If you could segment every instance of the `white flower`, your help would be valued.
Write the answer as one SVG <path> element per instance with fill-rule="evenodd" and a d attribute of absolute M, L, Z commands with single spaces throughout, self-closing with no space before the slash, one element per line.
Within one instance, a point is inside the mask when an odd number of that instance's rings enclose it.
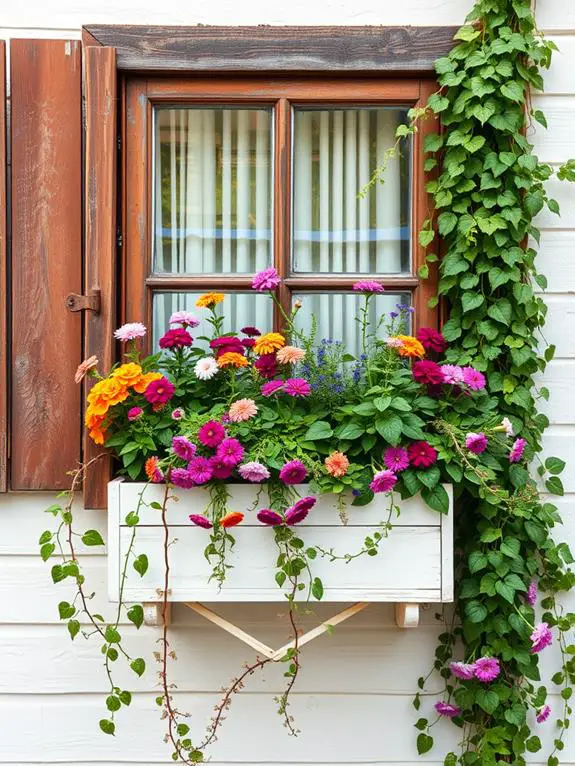
<path fill-rule="evenodd" d="M 506 417 L 505 416 L 501 422 L 501 425 L 504 429 L 507 436 L 513 436 L 514 430 L 513 432 L 513 427 L 511 421 Z"/>
<path fill-rule="evenodd" d="M 219 368 L 215 359 L 211 357 L 206 357 L 199 360 L 194 367 L 194 371 L 197 378 L 201 380 L 209 380 L 217 374 Z"/>
<path fill-rule="evenodd" d="M 197 327 L 200 323 L 196 316 L 190 312 L 182 311 L 173 312 L 169 320 L 169 325 L 180 324 L 184 326 Z"/>

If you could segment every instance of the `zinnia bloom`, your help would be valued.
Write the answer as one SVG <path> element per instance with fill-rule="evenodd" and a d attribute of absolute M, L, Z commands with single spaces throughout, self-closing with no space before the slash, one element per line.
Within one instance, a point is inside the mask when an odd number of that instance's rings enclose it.
<path fill-rule="evenodd" d="M 244 514 L 240 512 L 228 512 L 224 517 L 220 519 L 219 524 L 221 527 L 226 528 L 232 527 L 239 524 L 244 518 Z"/>
<path fill-rule="evenodd" d="M 99 361 L 97 356 L 93 355 L 87 359 L 82 362 L 77 368 L 74 378 L 74 382 L 78 384 L 83 380 L 87 373 L 93 369 L 98 365 Z"/>
<path fill-rule="evenodd" d="M 238 471 L 239 475 L 245 480 L 252 482 L 260 482 L 270 478 L 270 473 L 266 466 L 256 461 L 250 461 L 239 466 Z"/>
<path fill-rule="evenodd" d="M 306 354 L 305 350 L 292 346 L 286 346 L 278 350 L 276 357 L 278 362 L 282 364 L 294 364 L 303 361 Z"/>
<path fill-rule="evenodd" d="M 480 372 L 472 367 L 463 367 L 462 370 L 464 383 L 472 390 L 480 390 L 485 388 L 486 382 L 485 376 Z"/>
<path fill-rule="evenodd" d="M 210 520 L 206 516 L 199 514 L 190 514 L 189 518 L 192 523 L 202 528 L 209 529 L 213 526 Z"/>
<path fill-rule="evenodd" d="M 229 420 L 234 423 L 246 421 L 254 417 L 258 413 L 258 408 L 253 399 L 245 398 L 236 401 L 230 406 L 228 416 L 229 414 Z"/>
<path fill-rule="evenodd" d="M 163 375 L 162 377 L 149 383 L 144 393 L 146 400 L 152 404 L 162 405 L 168 402 L 172 397 L 174 395 L 175 389 L 174 385 L 166 378 Z"/>
<path fill-rule="evenodd" d="M 514 433 L 513 426 L 509 418 L 505 417 L 504 417 L 501 422 L 501 426 L 502 426 L 507 436 L 513 436 Z"/>
<path fill-rule="evenodd" d="M 526 440 L 521 438 L 517 438 L 514 443 L 509 454 L 509 462 L 514 463 L 519 462 L 522 458 L 523 454 L 526 444 Z"/>
<path fill-rule="evenodd" d="M 303 482 L 307 476 L 307 470 L 304 465 L 300 460 L 293 460 L 284 464 L 284 465 L 280 471 L 279 476 L 280 480 L 285 484 L 289 485 L 296 484 Z"/>
<path fill-rule="evenodd" d="M 252 338 L 247 338 L 241 339 L 241 343 L 244 348 L 249 349 L 254 347 L 255 345 L 255 340 Z"/>
<path fill-rule="evenodd" d="M 229 467 L 234 467 L 241 462 L 244 456 L 244 448 L 236 438 L 226 438 L 217 446 L 216 456 L 223 464 Z"/>
<path fill-rule="evenodd" d="M 284 388 L 285 393 L 293 397 L 303 397 L 308 396 L 311 392 L 311 385 L 303 378 L 291 378 L 285 381 Z"/>
<path fill-rule="evenodd" d="M 237 368 L 244 367 L 248 365 L 248 361 L 246 357 L 242 354 L 235 352 L 226 352 L 217 358 L 217 365 L 222 368 L 230 366 Z"/>
<path fill-rule="evenodd" d="M 383 460 L 386 467 L 395 473 L 401 472 L 409 466 L 409 459 L 407 451 L 403 448 L 399 447 L 390 447 L 385 450 L 383 457 Z"/>
<path fill-rule="evenodd" d="M 482 657 L 475 661 L 474 665 L 475 667 L 475 677 L 482 682 L 489 682 L 494 680 L 500 675 L 500 666 L 498 658 L 488 657 Z"/>
<path fill-rule="evenodd" d="M 244 346 L 242 342 L 239 338 L 229 335 L 231 336 L 222 336 L 212 340 L 209 342 L 210 348 L 214 350 L 217 358 L 228 352 L 243 354 L 244 350 Z"/>
<path fill-rule="evenodd" d="M 272 380 L 274 381 L 269 381 L 262 385 L 260 391 L 263 396 L 268 397 L 274 393 L 282 389 L 284 385 L 284 381 L 280 380 Z"/>
<path fill-rule="evenodd" d="M 225 429 L 222 424 L 217 421 L 210 420 L 201 427 L 198 432 L 198 439 L 205 447 L 215 448 L 222 442 L 226 434 Z"/>
<path fill-rule="evenodd" d="M 305 519 L 309 513 L 309 509 L 304 506 L 298 508 L 294 505 L 286 510 L 285 515 L 285 520 L 286 524 L 290 525 L 294 525 L 299 523 Z"/>
<path fill-rule="evenodd" d="M 536 719 L 537 723 L 543 723 L 548 719 L 551 712 L 551 709 L 549 705 L 546 705 L 537 712 Z"/>
<path fill-rule="evenodd" d="M 259 336 L 256 341 L 254 349 L 259 356 L 270 354 L 272 354 L 285 345 L 285 337 L 279 333 L 272 332 Z"/>
<path fill-rule="evenodd" d="M 118 381 L 123 385 L 127 387 L 133 387 L 141 382 L 142 378 L 142 369 L 140 365 L 131 362 L 121 365 L 111 372 L 110 378 Z"/>
<path fill-rule="evenodd" d="M 464 680 L 471 680 L 475 675 L 475 663 L 451 662 L 449 666 L 451 672 L 453 676 L 459 679 Z"/>
<path fill-rule="evenodd" d="M 174 436 L 172 440 L 172 448 L 174 453 L 180 458 L 186 461 L 190 460 L 196 455 L 197 446 L 184 436 L 180 435 L 178 436 Z"/>
<path fill-rule="evenodd" d="M 413 378 L 419 383 L 429 385 L 437 385 L 444 382 L 443 374 L 439 365 L 433 361 L 427 360 L 414 362 L 412 369 Z"/>
<path fill-rule="evenodd" d="M 125 342 L 146 336 L 146 326 L 139 322 L 135 322 L 133 323 L 127 323 L 123 325 L 114 332 L 114 337 L 122 342 Z"/>
<path fill-rule="evenodd" d="M 448 344 L 442 334 L 433 328 L 426 327 L 420 329 L 417 333 L 417 338 L 422 344 L 426 351 L 433 351 L 439 353 L 443 353 L 448 348 Z"/>
<path fill-rule="evenodd" d="M 185 413 L 183 409 L 181 408 L 176 408 L 172 411 L 171 416 L 171 418 L 176 421 L 178 421 L 184 418 Z"/>
<path fill-rule="evenodd" d="M 228 466 L 223 463 L 217 456 L 213 456 L 209 459 L 212 470 L 212 478 L 220 480 L 226 480 L 231 476 L 233 471 L 233 467 Z"/>
<path fill-rule="evenodd" d="M 307 512 L 317 503 L 316 498 L 311 496 L 306 496 L 297 501 L 292 507 L 294 510 L 299 511 L 305 510 Z"/>
<path fill-rule="evenodd" d="M 214 358 L 210 357 L 206 357 L 199 360 L 194 367 L 194 372 L 197 378 L 201 380 L 209 380 L 215 376 L 219 369 L 218 365 Z"/>
<path fill-rule="evenodd" d="M 395 337 L 401 341 L 401 346 L 398 347 L 399 356 L 411 358 L 421 358 L 425 356 L 425 350 L 421 342 L 412 336 L 399 335 Z"/>
<path fill-rule="evenodd" d="M 280 514 L 270 509 L 261 509 L 257 514 L 257 519 L 263 524 L 271 526 L 278 526 L 282 524 L 284 520 Z"/>
<path fill-rule="evenodd" d="M 526 596 L 526 601 L 531 607 L 535 606 L 537 599 L 538 590 L 536 581 L 532 580 L 529 586 Z"/>
<path fill-rule="evenodd" d="M 199 319 L 195 317 L 195 315 L 190 312 L 183 310 L 174 312 L 170 317 L 169 322 L 170 325 L 181 325 L 184 327 L 188 326 L 193 328 L 198 326 L 200 324 Z"/>
<path fill-rule="evenodd" d="M 465 442 L 467 449 L 471 452 L 475 454 L 481 454 L 486 450 L 488 443 L 487 438 L 483 432 L 477 433 L 471 432 L 467 434 Z"/>
<path fill-rule="evenodd" d="M 142 415 L 144 410 L 140 407 L 133 407 L 128 410 L 127 417 L 129 421 L 133 421 L 139 419 Z"/>
<path fill-rule="evenodd" d="M 349 461 L 345 454 L 339 451 L 335 451 L 325 458 L 324 464 L 328 474 L 334 477 L 343 477 L 347 473 L 349 466 Z"/>
<path fill-rule="evenodd" d="M 252 326 L 248 326 L 241 329 L 241 332 L 246 335 L 256 337 L 261 335 L 261 333 L 259 329 L 255 327 Z"/>
<path fill-rule="evenodd" d="M 195 486 L 195 482 L 193 476 L 189 470 L 182 468 L 173 468 L 170 473 L 170 481 L 176 486 L 185 489 L 189 489 Z"/>
<path fill-rule="evenodd" d="M 214 292 L 209 292 L 199 297 L 196 302 L 196 307 L 201 308 L 210 308 L 223 301 L 225 296 L 223 294 Z"/>
<path fill-rule="evenodd" d="M 386 469 L 377 473 L 376 473 L 369 486 L 374 493 L 386 493 L 392 490 L 397 482 L 397 476 L 390 470 Z"/>
<path fill-rule="evenodd" d="M 163 481 L 164 477 L 162 472 L 159 466 L 159 460 L 157 456 L 154 456 L 147 459 L 145 463 L 144 469 L 147 477 L 153 483 L 158 483 Z"/>
<path fill-rule="evenodd" d="M 553 639 L 552 632 L 547 623 L 543 622 L 536 625 L 530 637 L 532 644 L 530 651 L 532 653 L 538 653 L 551 644 Z"/>
<path fill-rule="evenodd" d="M 427 468 L 436 462 L 438 454 L 436 450 L 426 441 L 417 441 L 408 446 L 408 455 L 411 464 L 419 468 Z"/>
<path fill-rule="evenodd" d="M 280 278 L 275 268 L 273 267 L 269 267 L 257 273 L 252 280 L 252 288 L 260 292 L 275 290 L 280 283 Z"/>
<path fill-rule="evenodd" d="M 166 349 L 188 347 L 192 345 L 193 341 L 192 337 L 186 329 L 181 327 L 177 327 L 167 331 L 159 340 L 159 348 Z"/>
<path fill-rule="evenodd" d="M 135 392 L 140 394 L 144 393 L 150 382 L 161 379 L 163 377 L 161 373 L 157 372 L 149 372 L 144 374 L 140 377 L 139 381 L 131 384 Z"/>
<path fill-rule="evenodd" d="M 353 284 L 353 290 L 357 292 L 370 293 L 368 294 L 382 293 L 385 289 L 383 285 L 376 281 L 372 280 L 360 280 Z"/>
<path fill-rule="evenodd" d="M 276 356 L 273 352 L 269 354 L 265 354 L 261 356 L 254 362 L 254 366 L 261 376 L 268 379 L 275 377 L 277 373 L 277 365 Z"/>
<path fill-rule="evenodd" d="M 438 701 L 434 706 L 437 713 L 441 716 L 452 718 L 460 715 L 462 711 L 458 706 L 448 703 L 442 701 Z"/>
<path fill-rule="evenodd" d="M 443 378 L 443 382 L 447 384 L 456 384 L 463 383 L 464 379 L 463 370 L 460 366 L 456 365 L 451 365 L 441 365 L 440 367 L 442 374 Z"/>
<path fill-rule="evenodd" d="M 187 470 L 192 480 L 195 484 L 201 484 L 205 483 L 211 479 L 213 474 L 212 467 L 210 460 L 204 457 L 193 457 L 188 464 Z"/>

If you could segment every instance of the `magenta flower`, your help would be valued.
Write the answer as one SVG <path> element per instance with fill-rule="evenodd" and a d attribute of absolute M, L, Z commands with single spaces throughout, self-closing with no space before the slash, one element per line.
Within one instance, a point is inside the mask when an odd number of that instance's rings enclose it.
<path fill-rule="evenodd" d="M 234 467 L 241 462 L 244 456 L 244 448 L 238 440 L 234 438 L 226 438 L 218 445 L 216 452 L 216 456 L 221 463 L 229 467 Z"/>
<path fill-rule="evenodd" d="M 174 312 L 170 317 L 169 322 L 170 325 L 181 325 L 184 327 L 188 326 L 194 328 L 192 327 L 197 327 L 200 323 L 199 319 L 195 315 L 187 311 L 183 310 Z"/>
<path fill-rule="evenodd" d="M 536 580 L 532 580 L 530 584 L 525 598 L 527 603 L 533 608 L 536 604 L 538 592 Z"/>
<path fill-rule="evenodd" d="M 172 440 L 172 448 L 174 453 L 183 460 L 188 461 L 194 457 L 197 449 L 195 445 L 184 436 L 175 436 Z"/>
<path fill-rule="evenodd" d="M 316 498 L 311 496 L 306 496 L 297 501 L 292 507 L 295 510 L 300 511 L 304 510 L 307 512 L 317 503 Z"/>
<path fill-rule="evenodd" d="M 477 433 L 472 432 L 467 434 L 465 443 L 468 450 L 473 453 L 478 455 L 482 453 L 486 450 L 488 443 L 487 438 L 483 432 Z"/>
<path fill-rule="evenodd" d="M 422 327 L 417 333 L 416 337 L 422 344 L 427 352 L 433 351 L 439 353 L 445 352 L 448 347 L 448 344 L 442 334 L 433 328 L 427 327 Z"/>
<path fill-rule="evenodd" d="M 181 327 L 177 327 L 167 331 L 159 340 L 159 344 L 160 348 L 165 349 L 189 347 L 193 344 L 193 339 L 186 329 Z"/>
<path fill-rule="evenodd" d="M 268 354 L 263 354 L 254 362 L 254 366 L 262 377 L 269 380 L 275 377 L 277 373 L 277 361 L 275 352 Z"/>
<path fill-rule="evenodd" d="M 437 713 L 441 716 L 452 718 L 460 715 L 462 711 L 458 706 L 443 702 L 444 701 L 438 701 L 434 706 Z"/>
<path fill-rule="evenodd" d="M 239 475 L 245 480 L 252 482 L 261 482 L 270 478 L 270 473 L 266 466 L 256 461 L 250 461 L 252 462 L 245 463 L 239 466 L 238 471 Z"/>
<path fill-rule="evenodd" d="M 375 474 L 375 475 L 369 486 L 374 493 L 387 493 L 391 491 L 397 482 L 397 476 L 390 470 L 384 470 Z"/>
<path fill-rule="evenodd" d="M 285 515 L 285 520 L 286 524 L 290 525 L 294 525 L 299 523 L 304 520 L 307 516 L 309 512 L 307 508 L 303 506 L 298 508 L 294 505 L 286 510 Z"/>
<path fill-rule="evenodd" d="M 430 360 L 414 361 L 412 368 L 412 374 L 415 381 L 422 384 L 429 385 L 438 385 L 444 382 L 443 374 L 441 368 L 436 362 Z"/>
<path fill-rule="evenodd" d="M 448 365 L 441 365 L 440 368 L 443 378 L 443 382 L 447 384 L 456 384 L 463 383 L 464 379 L 463 369 L 459 366 L 446 364 Z"/>
<path fill-rule="evenodd" d="M 536 719 L 537 723 L 543 723 L 548 719 L 551 712 L 551 709 L 549 705 L 546 705 L 537 712 Z"/>
<path fill-rule="evenodd" d="M 353 284 L 353 290 L 357 292 L 361 292 L 371 294 L 380 293 L 384 292 L 385 288 L 379 282 L 372 280 L 360 280 Z"/>
<path fill-rule="evenodd" d="M 553 639 L 552 632 L 547 623 L 543 622 L 536 625 L 530 637 L 532 644 L 530 651 L 532 653 L 538 653 L 551 644 Z"/>
<path fill-rule="evenodd" d="M 133 323 L 127 323 L 123 325 L 114 332 L 114 337 L 121 342 L 125 342 L 146 336 L 146 327 L 141 323 L 135 322 Z"/>
<path fill-rule="evenodd" d="M 386 467 L 393 472 L 396 473 L 403 471 L 409 466 L 409 459 L 407 451 L 400 447 L 390 447 L 385 450 L 383 457 L 383 460 Z"/>
<path fill-rule="evenodd" d="M 524 450 L 527 443 L 525 439 L 517 438 L 514 443 L 509 454 L 509 463 L 518 463 L 522 459 Z"/>
<path fill-rule="evenodd" d="M 212 523 L 206 516 L 198 514 L 190 514 L 189 518 L 192 523 L 200 527 L 207 529 L 212 528 Z"/>
<path fill-rule="evenodd" d="M 280 380 L 272 380 L 267 382 L 262 385 L 260 391 L 263 396 L 268 397 L 274 393 L 282 389 L 284 385 L 284 381 Z"/>
<path fill-rule="evenodd" d="M 202 457 L 194 457 L 188 464 L 187 470 L 195 484 L 204 484 L 212 478 L 213 474 L 212 466 L 208 458 Z"/>
<path fill-rule="evenodd" d="M 182 420 L 185 414 L 184 410 L 181 408 L 176 408 L 172 411 L 171 416 L 171 418 L 176 421 Z"/>
<path fill-rule="evenodd" d="M 252 280 L 252 288 L 260 292 L 275 290 L 281 282 L 280 278 L 275 268 L 273 267 L 269 267 L 257 273 Z"/>
<path fill-rule="evenodd" d="M 487 657 L 483 657 L 475 661 L 474 665 L 475 667 L 475 677 L 482 682 L 489 682 L 497 678 L 500 673 L 500 666 L 498 658 Z"/>
<path fill-rule="evenodd" d="M 249 336 L 256 337 L 261 335 L 261 331 L 257 328 L 252 326 L 248 326 L 241 329 L 242 333 Z"/>
<path fill-rule="evenodd" d="M 485 388 L 486 380 L 484 375 L 473 367 L 462 367 L 463 381 L 471 390 L 480 390 Z"/>
<path fill-rule="evenodd" d="M 210 458 L 210 462 L 212 469 L 212 477 L 215 479 L 223 480 L 227 479 L 231 476 L 233 471 L 233 467 L 225 465 L 217 456 L 213 456 Z"/>
<path fill-rule="evenodd" d="M 410 463 L 418 468 L 425 468 L 429 467 L 436 462 L 438 455 L 437 451 L 427 441 L 417 441 L 409 445 L 408 452 Z"/>
<path fill-rule="evenodd" d="M 139 419 L 143 414 L 143 409 L 140 407 L 133 407 L 128 410 L 127 417 L 129 421 L 133 421 Z"/>
<path fill-rule="evenodd" d="M 289 485 L 296 484 L 303 482 L 307 476 L 307 471 L 303 463 L 298 460 L 293 460 L 284 464 L 284 465 L 280 471 L 279 476 L 280 480 L 285 484 Z"/>
<path fill-rule="evenodd" d="M 210 420 L 201 427 L 198 432 L 198 440 L 205 446 L 211 448 L 216 448 L 222 441 L 225 437 L 226 433 L 224 427 L 218 421 Z"/>
<path fill-rule="evenodd" d="M 475 663 L 451 662 L 449 666 L 453 676 L 461 680 L 471 680 L 475 675 Z"/>
<path fill-rule="evenodd" d="M 175 468 L 171 470 L 170 477 L 170 481 L 176 486 L 185 489 L 189 489 L 195 486 L 196 483 L 191 473 L 187 469 L 181 468 Z"/>
<path fill-rule="evenodd" d="M 311 386 L 304 378 L 291 378 L 285 381 L 284 390 L 287 395 L 294 397 L 303 397 L 308 396 L 311 392 Z"/>
<path fill-rule="evenodd" d="M 261 509 L 257 514 L 257 519 L 263 524 L 271 526 L 278 526 L 282 524 L 284 520 L 280 514 L 270 509 Z"/>
<path fill-rule="evenodd" d="M 144 393 L 146 400 L 152 404 L 156 404 L 160 405 L 165 404 L 171 399 L 175 391 L 175 386 L 165 377 L 164 377 L 151 381 L 148 385 Z"/>

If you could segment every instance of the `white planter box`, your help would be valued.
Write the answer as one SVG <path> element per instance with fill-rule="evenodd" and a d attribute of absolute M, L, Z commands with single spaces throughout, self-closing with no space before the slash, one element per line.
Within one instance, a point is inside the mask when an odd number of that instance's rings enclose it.
<path fill-rule="evenodd" d="M 453 600 L 453 528 L 452 487 L 445 485 L 450 499 L 450 512 L 444 516 L 430 509 L 417 497 L 401 502 L 401 516 L 392 520 L 393 526 L 388 538 L 382 541 L 377 557 L 363 556 L 349 563 L 343 561 L 331 562 L 318 556 L 313 565 L 313 575 L 322 578 L 325 591 L 323 600 L 329 602 L 448 602 Z M 272 528 L 261 525 L 256 518 L 256 511 L 246 511 L 254 505 L 257 487 L 247 485 L 230 485 L 229 509 L 245 512 L 244 522 L 230 530 L 236 541 L 235 547 L 228 555 L 227 562 L 232 565 L 221 591 L 214 581 L 209 582 L 211 567 L 203 552 L 209 540 L 209 531 L 193 525 L 188 518 L 190 513 L 203 513 L 209 501 L 208 490 L 200 488 L 179 491 L 179 502 L 170 502 L 167 510 L 172 544 L 170 548 L 170 602 L 277 602 L 285 599 L 274 579 L 277 553 Z M 306 520 L 295 528 L 304 541 L 342 554 L 360 551 L 365 537 L 387 518 L 388 498 L 378 495 L 370 505 L 356 508 L 348 505 L 349 521 L 345 527 L 339 520 L 335 496 L 321 495 Z M 129 565 L 123 600 L 130 602 L 160 602 L 164 582 L 163 539 L 160 511 L 143 506 L 139 512 L 140 521 L 136 532 L 135 553 L 148 555 L 149 568 L 143 578 Z M 125 523 L 126 514 L 138 508 L 138 499 L 145 485 L 115 480 L 109 484 L 109 595 L 112 602 L 119 599 L 120 569 L 133 531 Z M 145 493 L 146 502 L 162 501 L 164 487 L 150 484 Z M 267 496 L 264 491 L 258 508 L 264 508 Z M 300 495 L 309 494 L 306 487 L 299 487 Z"/>

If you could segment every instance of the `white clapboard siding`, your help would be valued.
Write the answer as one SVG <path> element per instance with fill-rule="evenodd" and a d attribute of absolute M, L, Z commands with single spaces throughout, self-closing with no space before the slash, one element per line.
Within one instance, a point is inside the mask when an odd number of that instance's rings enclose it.
<path fill-rule="evenodd" d="M 548 278 L 548 288 L 545 294 L 546 298 L 552 293 L 575 293 L 575 231 L 563 230 L 558 231 L 546 230 L 541 233 L 541 246 L 537 262 L 539 271 Z M 567 300 L 574 302 L 575 295 L 569 295 Z"/>
<path fill-rule="evenodd" d="M 560 163 L 567 157 L 575 157 L 575 96 L 553 96 L 543 95 L 533 98 L 533 107 L 544 112 L 548 125 L 547 129 L 536 123 L 529 129 L 527 137 L 534 145 L 536 154 L 542 162 Z"/>
<path fill-rule="evenodd" d="M 537 19 L 539 27 L 542 31 L 548 31 L 557 30 L 572 33 L 575 29 L 575 6 L 570 2 L 565 2 L 565 0 L 544 0 L 546 1 L 537 3 Z"/>
<path fill-rule="evenodd" d="M 546 95 L 572 95 L 574 91 L 573 84 L 572 74 L 575 63 L 575 36 L 569 35 L 562 35 L 555 37 L 549 34 L 549 38 L 555 42 L 559 48 L 559 51 L 554 52 L 552 62 L 550 69 L 542 72 L 544 83 L 544 91 Z"/>
<path fill-rule="evenodd" d="M 539 375 L 535 378 L 550 390 L 550 397 L 548 401 L 539 400 L 539 410 L 547 416 L 553 425 L 568 425 L 575 422 L 575 397 L 573 397 L 573 385 L 575 373 L 575 359 L 558 359 L 549 363 L 543 375 Z"/>
<path fill-rule="evenodd" d="M 547 188 L 549 195 L 559 203 L 560 207 L 561 215 L 559 216 L 551 212 L 546 208 L 539 213 L 535 220 L 535 225 L 541 229 L 573 229 L 575 222 L 575 196 L 573 184 L 559 181 L 555 176 L 547 182 Z"/>
<path fill-rule="evenodd" d="M 565 360 L 572 360 L 575 356 L 575 302 L 572 295 L 566 294 L 540 293 L 548 308 L 545 326 L 543 330 L 543 336 L 547 342 L 556 346 L 555 358 L 552 363 L 555 366 L 560 365 Z M 552 399 L 558 399 L 558 395 L 553 391 Z"/>

